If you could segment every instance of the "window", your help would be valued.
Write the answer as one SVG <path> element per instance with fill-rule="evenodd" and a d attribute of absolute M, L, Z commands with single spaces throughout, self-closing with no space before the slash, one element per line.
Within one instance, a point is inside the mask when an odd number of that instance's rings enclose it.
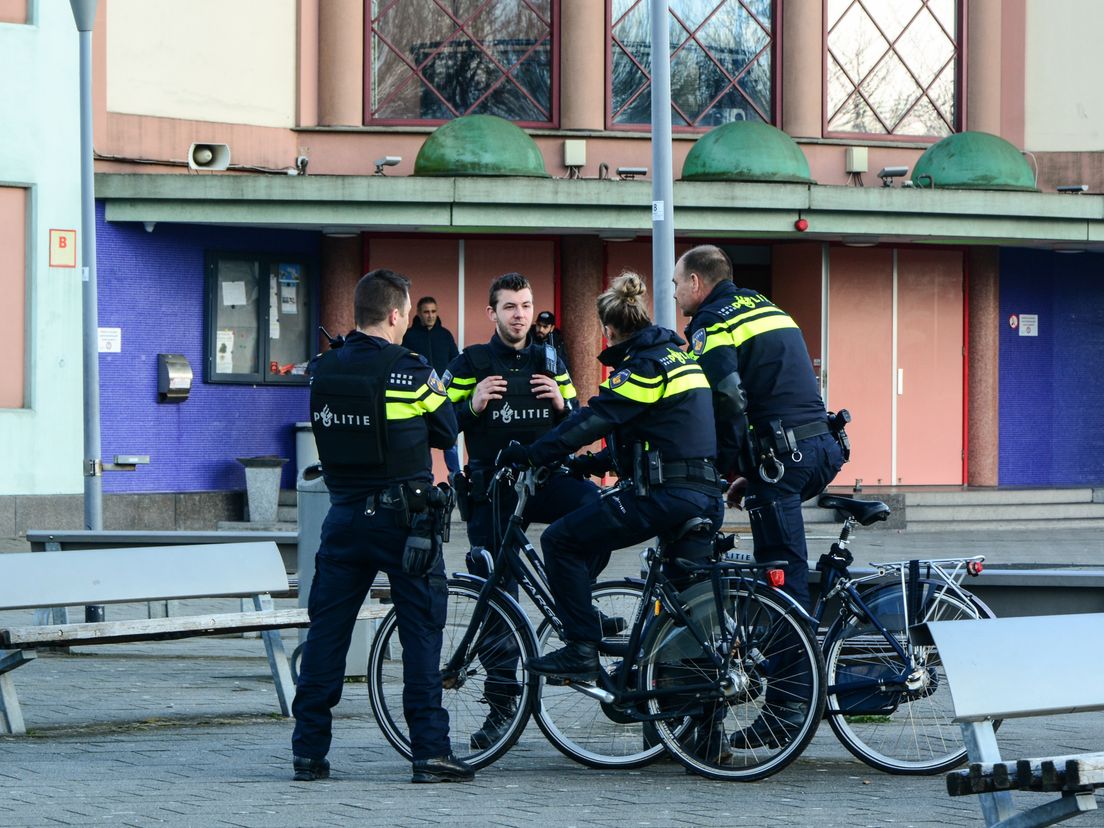
<path fill-rule="evenodd" d="M 954 132 L 958 124 L 958 89 L 960 85 L 961 59 L 958 36 L 961 30 L 960 5 L 956 0 L 827 0 L 825 10 L 827 65 L 826 117 L 828 133 L 910 137 L 943 137 Z"/>
<path fill-rule="evenodd" d="M 5 251 L 0 258 L 0 353 L 4 353 L 4 368 L 0 373 L 0 408 L 23 408 L 26 404 L 25 391 L 27 359 L 26 336 L 28 217 L 29 189 L 21 187 L 0 186 L 0 250 Z"/>
<path fill-rule="evenodd" d="M 306 384 L 306 366 L 312 355 L 316 322 L 313 311 L 311 270 L 304 261 L 277 257 L 245 257 L 233 254 L 209 254 L 207 264 L 207 382 L 260 384 Z"/>
<path fill-rule="evenodd" d="M 558 78 L 556 71 L 558 3 L 553 0 L 371 0 L 366 11 L 369 16 L 366 123 L 441 123 L 466 114 L 492 114 L 528 126 L 554 126 L 557 119 Z"/>
<path fill-rule="evenodd" d="M 774 33 L 775 6 L 773 0 L 670 0 L 672 128 L 703 129 L 741 119 L 771 123 L 775 120 L 774 74 L 776 41 Z M 610 62 L 609 127 L 651 127 L 651 29 L 649 0 L 611 0 L 609 24 Z"/>

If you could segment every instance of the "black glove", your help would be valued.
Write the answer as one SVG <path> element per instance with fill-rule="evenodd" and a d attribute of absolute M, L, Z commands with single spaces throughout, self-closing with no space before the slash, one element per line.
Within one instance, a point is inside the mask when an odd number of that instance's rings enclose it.
<path fill-rule="evenodd" d="M 581 479 L 591 476 L 601 476 L 607 469 L 604 459 L 592 452 L 588 452 L 585 454 L 572 456 L 566 461 L 565 465 L 571 475 Z"/>
<path fill-rule="evenodd" d="M 495 465 L 499 467 L 504 466 L 508 466 L 529 467 L 533 465 L 529 453 L 528 448 L 516 442 L 512 442 L 501 450 L 496 458 Z"/>

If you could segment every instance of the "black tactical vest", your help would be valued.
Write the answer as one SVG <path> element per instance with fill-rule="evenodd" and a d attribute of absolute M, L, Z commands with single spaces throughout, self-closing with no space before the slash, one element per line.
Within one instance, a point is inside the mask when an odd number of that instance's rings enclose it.
<path fill-rule="evenodd" d="M 421 469 L 429 450 L 428 443 L 423 439 L 422 445 L 406 446 L 389 459 L 386 408 L 386 389 L 393 366 L 408 351 L 400 346 L 388 345 L 371 361 L 351 363 L 341 357 L 341 350 L 331 350 L 318 359 L 312 372 L 310 400 L 311 423 L 323 469 L 335 466 L 361 467 L 366 475 L 400 479 Z"/>
<path fill-rule="evenodd" d="M 493 462 L 498 452 L 513 440 L 527 445 L 555 426 L 555 413 L 550 399 L 539 399 L 534 396 L 530 383 L 531 378 L 538 373 L 555 377 L 557 364 L 555 350 L 550 346 L 529 346 L 530 359 L 522 361 L 517 369 L 508 368 L 497 360 L 490 345 L 470 345 L 465 352 L 473 368 L 477 383 L 488 376 L 497 375 L 504 377 L 507 383 L 507 392 L 501 400 L 490 400 L 474 424 L 466 428 L 464 434 L 466 448 L 471 458 L 476 461 Z"/>

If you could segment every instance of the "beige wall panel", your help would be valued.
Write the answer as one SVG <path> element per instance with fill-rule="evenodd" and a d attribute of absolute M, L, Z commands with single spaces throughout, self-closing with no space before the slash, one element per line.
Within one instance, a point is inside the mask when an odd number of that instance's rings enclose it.
<path fill-rule="evenodd" d="M 1104 53 L 1099 46 L 1100 33 L 1104 28 L 1104 3 L 1094 0 L 1028 0 L 1026 34 L 1025 148 L 1034 151 L 1104 151 L 1104 98 L 1100 91 L 1100 78 L 1104 70 Z"/>
<path fill-rule="evenodd" d="M 112 0 L 108 5 L 107 45 L 108 109 L 115 112 L 195 120 L 275 126 L 292 126 L 295 122 L 297 65 L 296 0 L 193 0 L 185 4 L 167 0 Z"/>

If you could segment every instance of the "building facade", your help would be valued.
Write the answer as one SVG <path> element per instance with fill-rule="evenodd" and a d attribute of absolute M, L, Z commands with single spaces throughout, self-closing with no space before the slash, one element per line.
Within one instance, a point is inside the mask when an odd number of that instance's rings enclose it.
<path fill-rule="evenodd" d="M 351 290 L 363 271 L 385 265 L 410 275 L 416 296 L 432 295 L 462 347 L 491 335 L 484 310 L 488 282 L 503 271 L 520 270 L 533 281 L 538 309 L 554 309 L 569 343 L 575 381 L 584 397 L 596 389 L 601 336 L 592 303 L 608 279 L 628 267 L 651 277 L 651 167 L 648 0 L 503 0 L 378 4 L 355 0 L 195 0 L 186 16 L 169 0 L 101 0 L 94 34 L 100 325 L 122 329 L 122 350 L 101 356 L 103 451 L 150 454 L 150 467 L 105 479 L 106 493 L 217 492 L 242 488 L 239 456 L 293 453 L 295 423 L 307 418 L 304 362 L 324 344 L 316 324 L 336 333 L 351 328 Z M 1102 63 L 1090 40 L 1104 13 L 1092 0 L 943 0 L 866 4 L 851 0 L 674 0 L 670 4 L 676 247 L 720 243 L 737 263 L 738 281 L 765 291 L 801 323 L 829 406 L 852 411 L 854 456 L 839 482 L 891 485 L 1056 486 L 1100 484 L 1101 384 L 1096 379 L 1104 299 L 1104 106 L 1085 67 Z M 186 401 L 158 401 L 157 354 L 184 355 L 196 376 Z M 78 479 L 23 481 L 27 495 L 79 491 Z"/>

